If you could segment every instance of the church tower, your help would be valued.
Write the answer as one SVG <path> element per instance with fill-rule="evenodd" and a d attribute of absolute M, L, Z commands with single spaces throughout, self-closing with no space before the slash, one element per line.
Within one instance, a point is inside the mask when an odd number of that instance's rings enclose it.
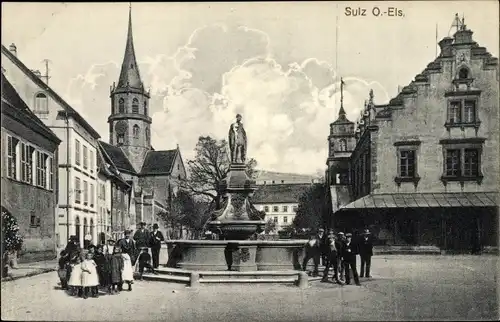
<path fill-rule="evenodd" d="M 151 148 L 151 133 L 150 129 L 152 120 L 148 114 L 150 93 L 145 89 L 141 79 L 138 65 L 136 59 L 133 41 L 132 30 L 131 8 L 129 8 L 129 13 L 128 30 L 125 51 L 118 83 L 113 83 L 110 89 L 111 107 L 111 113 L 108 118 L 110 138 L 110 144 L 121 147 L 137 172 L 141 170 L 143 162 L 147 153 Z"/>
<path fill-rule="evenodd" d="M 349 185 L 349 158 L 356 144 L 355 137 L 354 123 L 348 120 L 343 105 L 343 92 L 344 82 L 341 78 L 341 93 L 339 114 L 337 120 L 330 124 L 330 134 L 328 138 L 329 145 L 327 162 L 328 169 L 326 178 L 328 185 Z"/>

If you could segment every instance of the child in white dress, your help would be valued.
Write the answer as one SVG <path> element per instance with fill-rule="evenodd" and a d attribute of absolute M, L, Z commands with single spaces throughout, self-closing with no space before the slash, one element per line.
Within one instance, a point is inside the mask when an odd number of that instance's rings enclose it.
<path fill-rule="evenodd" d="M 81 260 L 80 256 L 76 256 L 73 261 L 70 265 L 71 269 L 70 273 L 70 277 L 68 281 L 68 285 L 70 288 L 72 297 L 73 296 L 77 296 L 80 292 L 81 287 L 82 289 L 82 273 Z"/>
<path fill-rule="evenodd" d="M 126 282 L 128 285 L 128 291 L 131 291 L 134 278 L 133 275 L 133 271 L 132 262 L 130 256 L 126 253 L 122 253 L 123 263 L 122 278 L 122 282 Z"/>
<path fill-rule="evenodd" d="M 85 256 L 85 260 L 81 263 L 82 277 L 83 296 L 85 300 L 91 292 L 92 297 L 98 297 L 98 291 L 99 279 L 97 271 L 97 266 L 93 259 L 93 254 L 90 252 L 86 252 Z"/>

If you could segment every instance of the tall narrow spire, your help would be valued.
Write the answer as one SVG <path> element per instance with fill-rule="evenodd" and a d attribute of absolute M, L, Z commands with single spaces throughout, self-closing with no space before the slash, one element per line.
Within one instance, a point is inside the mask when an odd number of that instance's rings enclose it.
<path fill-rule="evenodd" d="M 133 41 L 132 28 L 131 5 L 129 5 L 129 16 L 127 37 L 125 50 L 124 57 L 122 64 L 120 75 L 118 82 L 118 88 L 131 86 L 130 87 L 139 89 L 143 89 L 143 84 L 141 80 L 140 74 L 136 59 Z"/>
<path fill-rule="evenodd" d="M 346 113 L 343 107 L 343 89 L 345 84 L 342 77 L 341 76 L 340 92 L 341 94 L 340 101 L 339 118 L 345 117 Z"/>

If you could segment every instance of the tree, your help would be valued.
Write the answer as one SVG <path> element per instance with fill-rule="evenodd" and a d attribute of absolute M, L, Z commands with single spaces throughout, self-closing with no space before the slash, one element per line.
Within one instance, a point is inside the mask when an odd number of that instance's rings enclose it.
<path fill-rule="evenodd" d="M 221 194 L 219 184 L 226 176 L 229 170 L 230 162 L 228 151 L 228 146 L 226 140 L 216 140 L 208 136 L 200 136 L 195 149 L 196 154 L 194 159 L 187 162 L 189 178 L 180 181 L 180 186 L 190 194 L 215 204 L 217 210 L 220 208 Z M 256 175 L 255 168 L 257 162 L 253 159 L 249 159 L 246 165 L 247 169 L 247 173 L 252 179 Z"/>
<path fill-rule="evenodd" d="M 325 225 L 329 210 L 328 200 L 326 192 L 326 187 L 324 183 L 317 184 L 313 184 L 299 199 L 299 203 L 296 215 L 293 221 L 293 226 L 296 228 L 308 228 L 317 229 Z"/>
<path fill-rule="evenodd" d="M 277 229 L 277 225 L 271 217 L 266 223 L 265 226 L 264 230 L 265 234 L 269 234 L 271 232 L 276 230 Z"/>

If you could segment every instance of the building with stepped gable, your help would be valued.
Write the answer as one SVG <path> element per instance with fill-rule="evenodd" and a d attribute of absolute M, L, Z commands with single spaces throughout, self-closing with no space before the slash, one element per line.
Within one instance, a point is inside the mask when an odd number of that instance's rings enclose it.
<path fill-rule="evenodd" d="M 332 223 L 337 229 L 358 231 L 370 227 L 379 243 L 398 245 L 422 245 L 438 247 L 442 250 L 454 252 L 467 252 L 498 247 L 498 185 L 500 181 L 499 146 L 500 125 L 499 116 L 499 61 L 473 39 L 473 33 L 461 20 L 453 37 L 445 37 L 439 42 L 440 54 L 387 104 L 376 104 L 372 91 L 356 124 L 347 120 L 341 107 L 338 120 L 331 125 L 330 144 L 327 175 L 333 210 Z"/>

